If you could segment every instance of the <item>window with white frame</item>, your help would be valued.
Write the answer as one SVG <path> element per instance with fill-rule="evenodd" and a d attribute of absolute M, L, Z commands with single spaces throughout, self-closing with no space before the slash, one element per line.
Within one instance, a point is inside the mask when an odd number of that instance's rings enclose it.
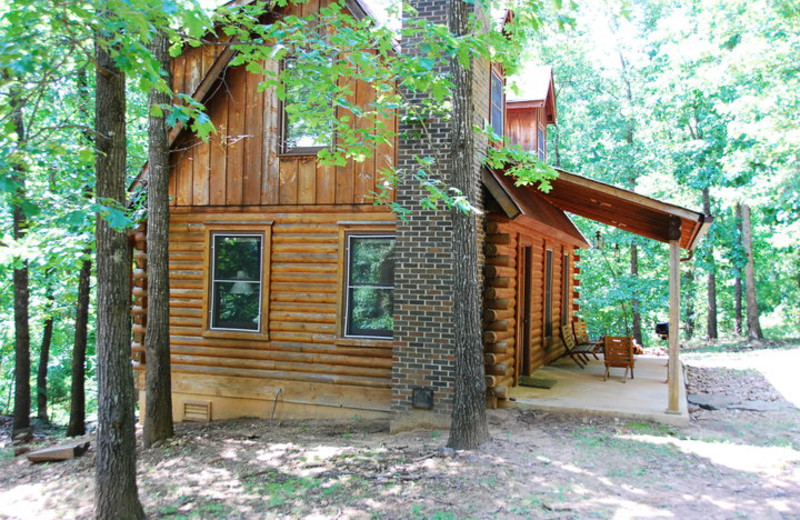
<path fill-rule="evenodd" d="M 263 268 L 264 233 L 250 233 L 214 232 L 211 236 L 211 260 L 210 301 L 210 329 L 215 330 L 250 331 L 261 331 Z"/>
<path fill-rule="evenodd" d="M 344 328 L 344 335 L 348 337 L 376 337 L 391 338 L 393 331 L 393 309 L 395 245 L 395 236 L 390 234 L 378 234 L 350 233 L 346 235 L 346 264 Z"/>

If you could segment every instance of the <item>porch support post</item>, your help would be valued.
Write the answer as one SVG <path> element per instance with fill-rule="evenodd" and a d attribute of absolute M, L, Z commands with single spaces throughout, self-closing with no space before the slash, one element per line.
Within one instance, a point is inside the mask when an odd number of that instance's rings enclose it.
<path fill-rule="evenodd" d="M 681 234 L 680 219 L 673 216 L 670 220 L 669 240 L 670 249 L 669 264 L 669 336 L 668 351 L 669 355 L 668 364 L 668 407 L 665 413 L 672 414 L 679 414 L 679 386 L 680 382 L 679 373 L 680 366 L 679 357 L 679 331 L 680 309 L 680 238 Z"/>

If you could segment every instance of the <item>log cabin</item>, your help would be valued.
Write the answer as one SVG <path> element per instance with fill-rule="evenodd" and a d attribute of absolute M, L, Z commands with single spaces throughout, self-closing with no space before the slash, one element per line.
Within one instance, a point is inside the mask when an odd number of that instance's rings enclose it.
<path fill-rule="evenodd" d="M 206 143 L 179 127 L 170 134 L 171 147 L 169 255 L 170 261 L 170 341 L 172 372 L 173 414 L 176 420 L 207 420 L 251 416 L 283 418 L 332 417 L 390 418 L 392 430 L 449 425 L 454 385 L 452 249 L 448 211 L 421 208 L 421 186 L 403 181 L 393 191 L 394 200 L 412 210 L 400 220 L 385 205 L 374 205 L 372 195 L 384 183 L 379 173 L 385 166 L 412 167 L 415 154 L 437 157 L 442 180 L 447 183 L 449 120 L 428 121 L 428 133 L 420 138 L 397 115 L 385 122 L 398 130 L 394 142 L 379 146 L 368 160 L 334 167 L 320 164 L 315 155 L 323 144 L 293 133 L 291 117 L 284 113 L 274 88 L 259 89 L 261 77 L 231 63 L 236 51 L 230 46 L 211 44 L 185 50 L 171 65 L 174 91 L 202 100 L 218 132 Z M 565 202 L 528 187 L 517 187 L 509 177 L 481 166 L 488 140 L 476 135 L 474 181 L 481 191 L 480 278 L 484 291 L 483 333 L 488 407 L 500 405 L 520 378 L 561 355 L 560 326 L 575 320 L 580 248 L 590 247 L 564 211 L 573 200 L 567 193 Z M 473 64 L 473 120 L 546 158 L 546 127 L 557 122 L 551 69 L 544 69 L 541 86 L 523 101 L 505 102 L 503 69 L 489 62 Z M 146 223 L 134 234 L 133 321 L 132 352 L 141 408 L 144 402 L 147 266 Z M 418 2 L 418 15 L 445 23 L 447 1 Z M 329 0 L 313 0 L 281 9 L 304 16 L 326 5 Z M 355 104 L 365 106 L 374 94 L 371 84 L 351 84 Z M 344 8 L 356 17 L 372 16 L 362 0 L 347 0 Z M 703 217 L 687 211 L 684 226 L 696 236 Z M 600 197 L 606 188 L 591 183 L 577 204 Z M 619 191 L 607 196 L 615 206 L 628 196 Z M 574 191 L 569 181 L 553 192 Z M 137 183 L 146 186 L 146 168 Z"/>

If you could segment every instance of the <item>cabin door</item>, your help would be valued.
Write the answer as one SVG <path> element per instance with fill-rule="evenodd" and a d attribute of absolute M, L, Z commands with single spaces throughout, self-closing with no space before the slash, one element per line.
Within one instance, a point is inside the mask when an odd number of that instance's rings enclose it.
<path fill-rule="evenodd" d="M 522 243 L 519 252 L 519 307 L 519 317 L 518 322 L 520 326 L 518 333 L 518 346 L 516 360 L 516 378 L 519 379 L 520 375 L 531 375 L 531 322 L 532 304 L 531 297 L 532 275 L 532 248 L 531 244 Z"/>

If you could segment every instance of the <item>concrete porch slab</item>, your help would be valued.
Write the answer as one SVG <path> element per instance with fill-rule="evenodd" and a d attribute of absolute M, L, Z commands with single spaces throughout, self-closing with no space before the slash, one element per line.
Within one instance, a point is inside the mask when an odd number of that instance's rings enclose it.
<path fill-rule="evenodd" d="M 635 378 L 623 382 L 624 369 L 612 368 L 610 379 L 603 381 L 605 367 L 600 354 L 600 361 L 592 359 L 583 370 L 569 358 L 563 358 L 552 364 L 541 368 L 534 373 L 532 377 L 558 380 L 551 389 L 516 387 L 512 389 L 511 396 L 520 407 L 541 410 L 598 414 L 642 420 L 647 420 L 675 426 L 688 426 L 689 419 L 683 370 L 679 371 L 680 379 L 679 414 L 666 414 L 668 402 L 668 388 L 665 382 L 667 370 L 666 366 L 667 358 L 641 355 L 636 357 Z"/>

